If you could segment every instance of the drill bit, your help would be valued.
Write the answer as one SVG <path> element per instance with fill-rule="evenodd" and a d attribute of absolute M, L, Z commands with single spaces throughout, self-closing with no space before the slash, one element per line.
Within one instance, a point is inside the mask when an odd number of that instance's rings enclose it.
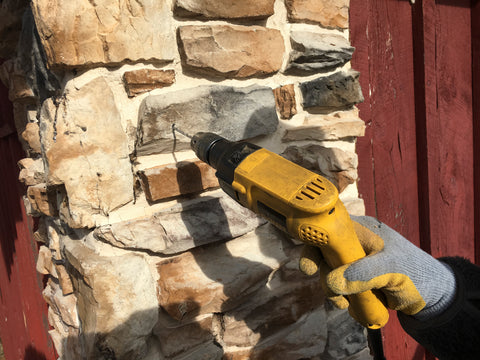
<path fill-rule="evenodd" d="M 174 122 L 172 125 L 172 130 L 174 138 L 176 138 L 175 135 L 175 131 L 176 131 L 185 136 L 189 138 L 190 139 L 193 137 L 189 135 L 188 134 L 181 130 L 177 127 L 176 126 Z"/>

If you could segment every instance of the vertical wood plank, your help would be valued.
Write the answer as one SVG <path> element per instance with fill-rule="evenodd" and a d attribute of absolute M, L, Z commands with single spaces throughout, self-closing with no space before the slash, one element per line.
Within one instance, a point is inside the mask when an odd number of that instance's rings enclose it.
<path fill-rule="evenodd" d="M 475 193 L 474 204 L 475 208 L 474 212 L 475 222 L 475 256 L 476 264 L 480 266 L 480 59 L 480 1 L 472 1 L 471 18 L 472 40 L 472 104 L 474 151 L 474 181 Z"/>
<path fill-rule="evenodd" d="M 37 250 L 32 237 L 31 220 L 25 213 L 22 201 L 22 192 L 19 186 L 17 161 L 21 159 L 24 155 L 16 133 L 8 133 L 0 138 L 0 185 L 0 323 L 0 336 L 2 340 L 5 355 L 7 359 L 55 359 L 55 353 L 47 332 L 48 328 L 46 304 L 42 297 L 41 292 L 43 288 L 40 277 L 35 268 Z M 13 128 L 13 118 L 12 105 L 8 100 L 6 88 L 0 84 L 0 125 L 7 124 Z"/>
<path fill-rule="evenodd" d="M 422 247 L 436 257 L 451 255 L 458 255 L 473 259 L 474 249 L 474 193 L 473 170 L 473 146 L 471 48 L 470 1 L 460 1 L 446 0 L 436 2 L 432 0 L 425 0 L 415 5 L 415 26 L 423 25 L 416 32 L 416 74 L 417 121 L 419 137 L 419 191 L 421 210 Z"/>
<path fill-rule="evenodd" d="M 360 105 L 360 117 L 367 123 L 367 136 L 358 140 L 357 149 L 359 156 L 359 190 L 365 200 L 368 215 L 375 216 L 404 235 L 415 244 L 419 246 L 418 186 L 417 181 L 416 138 L 412 22 L 410 5 L 409 1 L 381 0 L 360 1 L 352 0 L 350 4 L 351 40 L 356 49 L 356 54 L 352 60 L 353 68 L 361 71 L 361 82 L 366 102 Z M 383 331 L 385 352 L 387 359 L 425 359 L 425 350 L 405 333 L 399 324 L 393 311 L 391 319 Z"/>

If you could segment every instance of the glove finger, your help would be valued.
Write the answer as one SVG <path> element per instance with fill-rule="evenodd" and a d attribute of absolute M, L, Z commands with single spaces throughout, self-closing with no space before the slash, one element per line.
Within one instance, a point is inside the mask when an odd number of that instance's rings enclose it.
<path fill-rule="evenodd" d="M 332 269 L 324 262 L 320 249 L 316 247 L 308 245 L 303 246 L 299 264 L 300 269 L 305 275 L 311 276 L 319 272 L 321 285 L 327 299 L 336 307 L 340 309 L 345 309 L 349 306 L 349 302 L 344 296 L 333 293 L 326 285 L 325 279 L 327 275 Z"/>
<path fill-rule="evenodd" d="M 299 262 L 299 266 L 301 271 L 306 275 L 311 276 L 317 273 L 320 267 L 320 262 L 321 264 L 323 258 L 320 251 L 317 247 L 306 245 L 304 245 L 301 254 Z"/>
<path fill-rule="evenodd" d="M 320 279 L 321 285 L 327 299 L 332 302 L 335 307 L 339 309 L 345 309 L 349 307 L 349 303 L 347 299 L 342 295 L 337 294 L 339 293 L 335 293 L 328 287 L 326 279 L 328 275 L 331 271 L 331 269 L 325 261 L 322 258 L 319 263 L 319 269 Z"/>
<path fill-rule="evenodd" d="M 384 242 L 382 238 L 366 227 L 359 223 L 355 221 L 353 221 L 354 228 L 357 236 L 361 244 L 367 255 L 373 254 L 381 251 L 384 247 Z"/>
<path fill-rule="evenodd" d="M 387 305 L 390 309 L 401 311 L 409 315 L 415 314 L 425 307 L 426 303 L 416 288 L 413 282 L 408 276 L 398 273 L 388 273 L 373 277 L 365 281 L 359 280 L 350 281 L 344 274 L 355 263 L 343 266 L 330 272 L 326 279 L 326 286 L 334 293 L 345 295 L 357 294 L 366 291 L 374 289 L 379 289 L 386 295 Z"/>

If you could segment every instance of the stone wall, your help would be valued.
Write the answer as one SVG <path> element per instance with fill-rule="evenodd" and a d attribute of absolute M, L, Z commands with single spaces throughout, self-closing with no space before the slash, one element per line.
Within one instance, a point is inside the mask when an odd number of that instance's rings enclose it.
<path fill-rule="evenodd" d="M 335 310 L 325 302 L 317 277 L 307 277 L 299 272 L 297 265 L 301 246 L 226 196 L 219 188 L 213 170 L 196 159 L 186 136 L 172 132 L 172 123 L 188 134 L 210 130 L 232 140 L 248 139 L 331 179 L 341 192 L 341 198 L 351 213 L 363 214 L 363 203 L 357 194 L 357 159 L 354 140 L 365 132 L 355 105 L 363 100 L 358 80 L 359 74 L 349 67 L 353 50 L 348 41 L 348 0 L 231 0 L 75 0 L 71 1 L 45 0 L 21 1 L 4 0 L 0 7 L 0 34 L 8 34 L 0 44 L 1 73 L 14 106 L 16 126 L 27 155 L 20 163 L 20 181 L 26 185 L 25 205 L 29 213 L 40 218 L 36 238 L 41 244 L 36 269 L 49 278 L 44 292 L 53 341 L 61 359 L 307 359 L 368 359 L 364 330 L 343 311 Z"/>

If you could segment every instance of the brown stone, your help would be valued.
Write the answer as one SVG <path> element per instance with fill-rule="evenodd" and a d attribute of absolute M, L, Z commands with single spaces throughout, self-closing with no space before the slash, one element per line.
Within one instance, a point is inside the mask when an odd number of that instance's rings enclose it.
<path fill-rule="evenodd" d="M 222 18 L 227 19 L 235 19 L 242 18 L 259 19 L 271 16 L 274 12 L 274 0 L 232 0 L 227 2 L 223 0 L 176 0 L 175 5 L 175 13 L 180 16 L 189 17 L 195 17 L 199 16 L 210 19 Z"/>
<path fill-rule="evenodd" d="M 173 60 L 175 45 L 170 4 L 165 1 L 152 1 L 142 0 L 134 1 L 112 0 L 99 2 L 86 0 L 69 1 L 53 0 L 33 0 L 32 8 L 39 35 L 45 50 L 49 67 L 63 67 L 96 66 L 103 64 L 111 66 L 125 62 L 154 61 Z"/>
<path fill-rule="evenodd" d="M 175 81 L 175 71 L 171 69 L 167 70 L 145 69 L 129 71 L 125 72 L 123 77 L 126 89 L 129 97 L 132 97 L 142 93 L 172 85 Z"/>
<path fill-rule="evenodd" d="M 222 25 L 190 25 L 179 27 L 179 38 L 182 49 L 182 62 L 185 67 L 210 75 L 231 78 L 245 78 L 255 76 L 262 76 L 276 72 L 281 68 L 285 49 L 283 38 L 279 30 L 256 26 Z"/>
<path fill-rule="evenodd" d="M 289 20 L 293 22 L 310 22 L 317 23 L 327 28 L 333 28 L 344 29 L 348 28 L 349 22 L 349 0 L 285 0 Z"/>
<path fill-rule="evenodd" d="M 139 173 L 146 196 L 148 200 L 153 202 L 163 199 L 181 195 L 199 192 L 203 190 L 219 186 L 217 177 L 215 175 L 216 170 L 201 161 L 183 161 L 178 163 L 158 166 L 140 171 Z"/>
<path fill-rule="evenodd" d="M 58 212 L 56 208 L 55 200 L 55 194 L 48 191 L 47 190 L 46 184 L 37 184 L 39 185 L 29 186 L 27 190 L 27 196 L 34 212 L 45 215 L 50 216 L 57 216 Z"/>
<path fill-rule="evenodd" d="M 25 140 L 29 147 L 32 153 L 39 154 L 41 153 L 41 147 L 39 131 L 39 127 L 37 123 L 27 123 L 26 127 L 22 134 L 22 138 Z"/>
<path fill-rule="evenodd" d="M 295 95 L 294 84 L 288 84 L 290 85 L 285 85 L 274 89 L 273 91 L 275 96 L 276 107 L 279 112 L 282 119 L 289 119 L 297 113 Z"/>
<path fill-rule="evenodd" d="M 253 232 L 225 243 L 216 244 L 201 248 L 197 248 L 178 256 L 161 260 L 157 266 L 159 274 L 159 302 L 171 317 L 177 320 L 190 319 L 198 315 L 228 311 L 242 303 L 261 287 L 265 286 L 270 274 L 280 267 L 288 258 L 286 251 L 292 247 L 278 231 L 272 231 L 272 226 L 264 225 Z"/>

